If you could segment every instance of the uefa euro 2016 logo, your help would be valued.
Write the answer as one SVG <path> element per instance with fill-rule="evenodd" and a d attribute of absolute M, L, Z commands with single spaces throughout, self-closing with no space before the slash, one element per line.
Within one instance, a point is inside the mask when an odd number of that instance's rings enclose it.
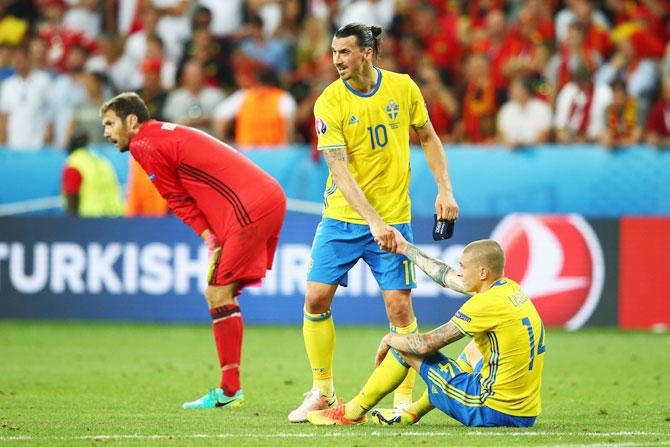
<path fill-rule="evenodd" d="M 391 121 L 392 121 L 396 119 L 398 114 L 399 106 L 394 100 L 390 100 L 387 106 L 386 107 L 386 111 Z"/>
<path fill-rule="evenodd" d="M 325 134 L 327 130 L 327 126 L 325 122 L 320 118 L 317 118 L 315 122 L 315 127 L 317 135 L 321 136 Z"/>

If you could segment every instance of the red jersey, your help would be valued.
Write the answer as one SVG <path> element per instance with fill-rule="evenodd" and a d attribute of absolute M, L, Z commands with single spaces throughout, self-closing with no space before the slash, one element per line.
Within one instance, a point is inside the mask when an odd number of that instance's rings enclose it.
<path fill-rule="evenodd" d="M 170 209 L 199 235 L 207 228 L 213 231 L 219 240 L 223 240 L 284 204 L 286 197 L 280 185 L 268 174 L 235 149 L 199 130 L 171 123 L 149 120 L 141 125 L 140 129 L 130 142 L 130 153 L 146 172 L 159 192 L 166 199 Z"/>

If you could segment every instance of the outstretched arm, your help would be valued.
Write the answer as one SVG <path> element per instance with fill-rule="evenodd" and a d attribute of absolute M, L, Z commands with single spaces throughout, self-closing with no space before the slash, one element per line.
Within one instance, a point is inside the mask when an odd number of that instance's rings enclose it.
<path fill-rule="evenodd" d="M 447 264 L 431 257 L 426 254 L 413 244 L 408 243 L 406 248 L 403 254 L 418 267 L 428 275 L 434 281 L 442 286 L 453 290 L 460 293 L 467 294 L 462 283 L 455 270 Z"/>

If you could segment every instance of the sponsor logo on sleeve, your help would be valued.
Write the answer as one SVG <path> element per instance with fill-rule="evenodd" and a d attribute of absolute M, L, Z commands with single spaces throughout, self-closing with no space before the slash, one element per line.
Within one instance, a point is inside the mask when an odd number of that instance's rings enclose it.
<path fill-rule="evenodd" d="M 454 317 L 462 320 L 466 322 L 471 322 L 471 318 L 464 314 L 460 311 L 457 311 Z"/>

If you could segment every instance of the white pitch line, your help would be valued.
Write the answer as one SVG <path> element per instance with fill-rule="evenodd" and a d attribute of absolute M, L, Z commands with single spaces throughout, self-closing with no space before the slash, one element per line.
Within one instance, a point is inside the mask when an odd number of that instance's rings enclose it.
<path fill-rule="evenodd" d="M 661 442 L 655 442 L 651 443 L 647 442 L 634 442 L 612 443 L 603 443 L 581 444 L 555 444 L 545 447 L 609 447 L 613 446 L 622 447 L 627 447 L 650 446 L 661 446 L 670 445 L 670 442 L 663 441 Z"/>
<path fill-rule="evenodd" d="M 389 430 L 381 432 L 362 432 L 300 433 L 253 434 L 249 433 L 232 434 L 228 433 L 223 434 L 157 435 L 127 434 L 71 436 L 0 436 L 0 441 L 54 441 L 83 440 L 130 440 L 134 439 L 149 440 L 176 439 L 214 439 L 249 438 L 261 439 L 300 438 L 319 438 L 384 437 L 440 437 L 487 436 L 502 437 L 506 436 L 517 437 L 548 436 L 610 437 L 633 436 L 657 436 L 670 437 L 670 433 L 640 432 L 612 432 L 608 433 L 568 432 L 535 432 L 531 431 L 509 432 L 489 432 L 483 431 L 461 432 L 404 432 L 393 430 Z M 627 445 L 628 444 L 606 444 L 585 444 L 590 446 Z M 670 445 L 669 441 L 658 445 Z M 562 446 L 568 446 L 568 444 L 554 444 Z"/>

